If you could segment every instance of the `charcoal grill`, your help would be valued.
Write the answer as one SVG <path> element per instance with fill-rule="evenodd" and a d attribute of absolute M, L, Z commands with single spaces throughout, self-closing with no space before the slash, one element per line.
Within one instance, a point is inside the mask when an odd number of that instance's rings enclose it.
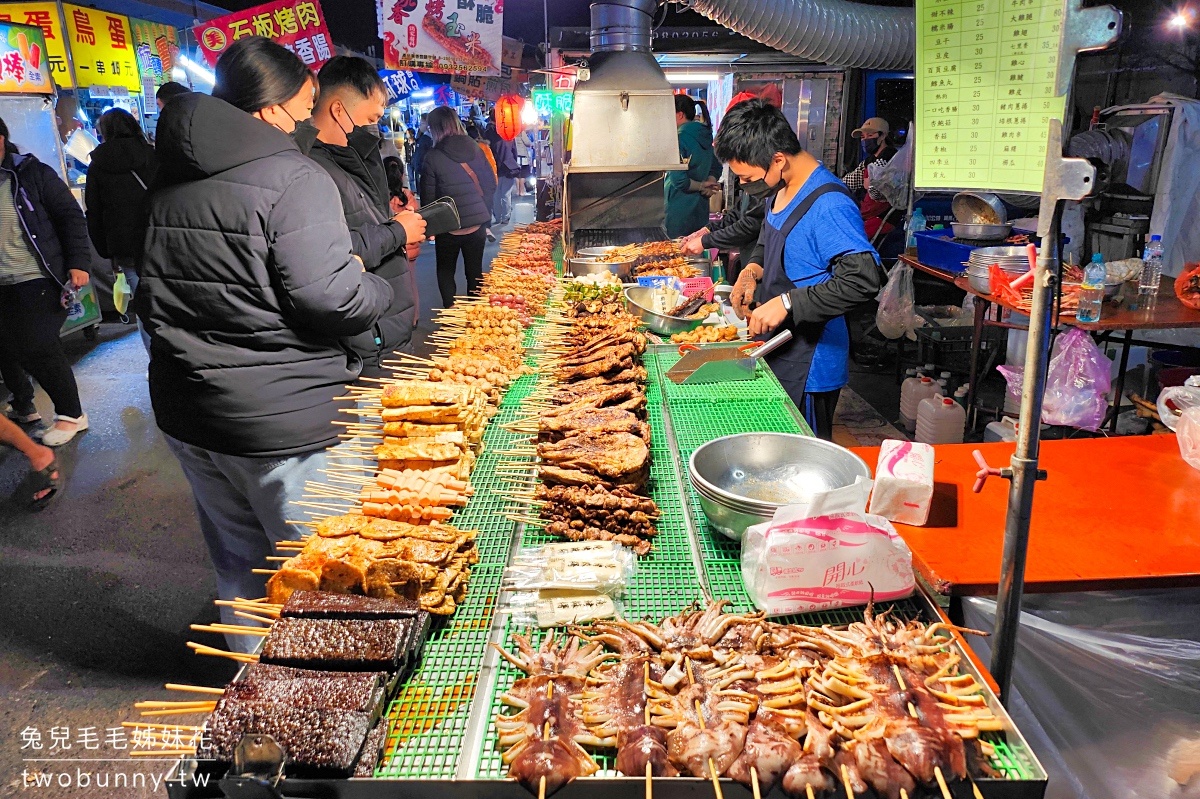
<path fill-rule="evenodd" d="M 574 232 L 573 244 L 576 250 L 593 247 L 621 246 L 631 244 L 639 244 L 656 241 L 664 241 L 668 238 L 664 227 L 648 227 L 641 228 L 579 229 Z"/>

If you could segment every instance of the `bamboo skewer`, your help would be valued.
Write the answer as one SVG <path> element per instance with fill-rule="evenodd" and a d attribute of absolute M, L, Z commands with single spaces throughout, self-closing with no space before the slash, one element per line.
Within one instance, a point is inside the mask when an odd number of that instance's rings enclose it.
<path fill-rule="evenodd" d="M 243 653 L 232 652 L 189 641 L 186 646 L 195 650 L 197 654 L 213 656 L 223 657 L 245 663 L 252 663 L 258 661 L 258 657 L 254 655 Z"/>
<path fill-rule="evenodd" d="M 234 625 L 216 624 L 210 625 L 192 624 L 189 628 L 195 631 L 237 635 L 252 635 L 260 637 L 265 637 L 269 635 L 270 631 L 261 627 L 253 627 Z"/>
<path fill-rule="evenodd" d="M 167 683 L 164 687 L 169 690 L 202 694 L 223 695 L 225 689 L 205 686 L 194 686 L 185 684 Z"/>
<path fill-rule="evenodd" d="M 854 799 L 854 793 L 852 788 L 848 770 L 846 765 L 843 762 L 840 767 L 840 772 L 847 799 Z"/>
<path fill-rule="evenodd" d="M 953 799 L 940 766 L 935 766 L 934 771 L 935 777 L 944 799 Z"/>

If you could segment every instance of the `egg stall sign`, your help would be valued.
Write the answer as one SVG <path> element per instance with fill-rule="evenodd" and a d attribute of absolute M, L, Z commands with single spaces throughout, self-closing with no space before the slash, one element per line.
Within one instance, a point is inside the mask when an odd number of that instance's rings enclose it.
<path fill-rule="evenodd" d="M 329 32 L 318 0 L 279 0 L 213 19 L 192 29 L 209 66 L 214 65 L 222 53 L 235 41 L 245 36 L 257 35 L 270 39 L 292 51 L 310 68 L 318 69 L 334 55 L 334 44 Z"/>
<path fill-rule="evenodd" d="M 386 69 L 404 69 L 447 74 L 490 76 L 499 75 L 503 50 L 503 20 L 504 0 L 380 0 L 383 4 L 384 61 Z"/>
<path fill-rule="evenodd" d="M 53 89 L 43 33 L 40 28 L 10 23 L 0 23 L 0 94 L 52 93 Z"/>
<path fill-rule="evenodd" d="M 142 91 L 133 37 L 127 16 L 63 3 L 63 13 L 66 23 L 67 36 L 78 84 L 85 89 L 92 86 L 123 87 L 133 94 Z"/>
<path fill-rule="evenodd" d="M 66 37 L 57 4 L 53 2 L 33 2 L 31 3 L 0 3 L 0 22 L 10 22 L 38 27 L 42 31 L 44 43 L 44 55 L 49 65 L 50 74 L 58 88 L 74 88 L 74 82 L 68 67 Z"/>

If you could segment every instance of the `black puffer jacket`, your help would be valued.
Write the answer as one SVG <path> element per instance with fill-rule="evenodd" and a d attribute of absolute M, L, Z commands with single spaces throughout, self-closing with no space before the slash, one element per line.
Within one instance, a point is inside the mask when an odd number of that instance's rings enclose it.
<path fill-rule="evenodd" d="M 151 197 L 141 284 L 136 295 L 137 309 L 151 337 L 150 392 L 158 426 L 168 435 L 201 448 L 232 455 L 279 458 L 317 450 L 336 443 L 338 408 L 333 399 L 359 374 L 361 360 L 338 344 L 338 339 L 362 333 L 376 323 L 393 299 L 386 281 L 366 272 L 353 255 L 336 188 L 326 171 L 300 152 L 288 136 L 220 100 L 200 93 L 173 99 L 158 121 L 159 176 Z"/>
<path fill-rule="evenodd" d="M 142 139 L 120 138 L 102 143 L 92 152 L 85 192 L 88 232 L 97 251 L 103 258 L 138 258 L 143 248 L 148 210 L 148 188 L 154 181 L 158 169 L 155 149 Z"/>
<path fill-rule="evenodd" d="M 420 174 L 420 188 L 421 204 L 425 205 L 447 196 L 455 200 L 463 229 L 488 223 L 492 217 L 492 208 L 496 186 L 495 175 L 478 142 L 466 135 L 453 135 L 444 139 L 425 155 Z M 463 166 L 469 166 L 479 182 L 479 188 Z"/>
<path fill-rule="evenodd" d="M 380 377 L 382 361 L 394 351 L 408 346 L 416 320 L 416 280 L 405 253 L 406 233 L 399 223 L 392 221 L 388 203 L 390 197 L 380 151 L 381 139 L 368 136 L 344 148 L 315 140 L 308 154 L 328 172 L 338 189 L 346 222 L 350 230 L 353 253 L 361 258 L 368 270 L 387 281 L 393 290 L 393 300 L 385 314 L 372 329 L 348 340 L 349 346 L 364 359 L 364 371 Z"/>
<path fill-rule="evenodd" d="M 92 256 L 84 214 L 67 185 L 51 167 L 41 162 L 31 154 L 8 154 L 0 165 L 9 175 L 9 187 L 26 235 L 46 274 L 62 285 L 66 283 L 69 269 L 89 272 Z"/>

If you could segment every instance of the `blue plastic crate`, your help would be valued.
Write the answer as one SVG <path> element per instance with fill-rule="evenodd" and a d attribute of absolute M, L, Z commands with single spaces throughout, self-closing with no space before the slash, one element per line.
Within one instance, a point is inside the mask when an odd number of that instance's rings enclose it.
<path fill-rule="evenodd" d="M 917 246 L 917 258 L 923 264 L 953 274 L 962 273 L 966 268 L 965 264 L 975 247 L 954 240 L 951 231 L 947 230 L 937 230 L 917 231 L 915 235 Z"/>

